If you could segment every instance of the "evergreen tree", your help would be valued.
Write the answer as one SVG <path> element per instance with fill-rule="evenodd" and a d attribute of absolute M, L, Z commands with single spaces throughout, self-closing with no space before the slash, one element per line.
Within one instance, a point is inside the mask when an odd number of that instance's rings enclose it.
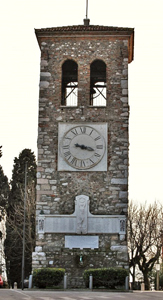
<path fill-rule="evenodd" d="M 8 204 L 8 200 L 9 192 L 10 190 L 7 176 L 5 176 L 1 165 L 0 166 L 0 203 L 1 211 L 5 212 L 6 209 Z"/>
<path fill-rule="evenodd" d="M 1 150 L 2 146 L 0 146 L 0 157 L 2 157 L 2 148 Z"/>
<path fill-rule="evenodd" d="M 8 275 L 8 279 L 11 285 L 16 281 L 20 287 L 21 285 L 22 255 L 23 249 L 23 235 L 24 213 L 24 206 L 25 184 L 25 167 L 27 164 L 27 176 L 26 199 L 26 218 L 25 222 L 26 226 L 25 235 L 25 277 L 30 275 L 32 264 L 32 253 L 34 249 L 35 241 L 35 197 L 36 175 L 36 162 L 34 154 L 30 149 L 24 149 L 19 155 L 19 157 L 14 159 L 14 163 L 11 184 L 11 189 L 8 201 L 7 216 L 7 236 L 5 245 L 7 266 Z"/>
<path fill-rule="evenodd" d="M 1 252 L 0 254 L 1 258 L 0 269 L 0 273 L 1 275 L 4 271 L 5 272 L 4 253 L 4 247 L 5 231 L 5 227 L 6 209 L 7 209 L 9 193 L 10 189 L 7 176 L 5 176 L 1 165 L 0 166 L 0 222 L 1 222 L 0 241 Z M 2 155 L 2 149 L 1 151 L 2 146 L 0 146 L 0 158 Z"/>

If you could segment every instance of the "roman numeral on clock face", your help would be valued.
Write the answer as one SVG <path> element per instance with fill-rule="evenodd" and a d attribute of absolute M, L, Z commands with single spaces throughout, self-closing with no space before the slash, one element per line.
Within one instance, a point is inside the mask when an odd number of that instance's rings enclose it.
<path fill-rule="evenodd" d="M 94 161 L 91 159 L 88 160 L 91 162 L 89 163 L 94 164 Z"/>
<path fill-rule="evenodd" d="M 77 160 L 74 156 L 72 160 L 71 159 L 71 164 L 72 164 L 76 166 L 77 164 Z"/>
<path fill-rule="evenodd" d="M 66 151 L 65 153 L 64 151 L 64 156 L 67 157 L 67 156 L 71 156 L 71 155 L 70 151 Z"/>
<path fill-rule="evenodd" d="M 75 128 L 72 130 L 71 131 L 75 136 L 78 135 L 77 129 Z"/>
<path fill-rule="evenodd" d="M 69 145 L 63 145 L 63 149 L 69 149 Z"/>
<path fill-rule="evenodd" d="M 102 137 L 98 136 L 94 139 L 96 141 L 100 139 Z"/>
<path fill-rule="evenodd" d="M 85 167 L 85 162 L 86 161 L 82 160 L 80 162 L 80 167 Z"/>
<path fill-rule="evenodd" d="M 94 130 L 92 129 L 90 133 L 89 132 L 89 136 L 91 136 Z"/>
<path fill-rule="evenodd" d="M 86 133 L 86 127 L 80 127 L 81 133 L 84 134 Z"/>
<path fill-rule="evenodd" d="M 96 145 L 96 148 L 99 149 L 103 149 L 103 145 Z"/>
<path fill-rule="evenodd" d="M 101 155 L 97 153 L 95 153 L 94 156 L 99 157 L 101 157 Z"/>

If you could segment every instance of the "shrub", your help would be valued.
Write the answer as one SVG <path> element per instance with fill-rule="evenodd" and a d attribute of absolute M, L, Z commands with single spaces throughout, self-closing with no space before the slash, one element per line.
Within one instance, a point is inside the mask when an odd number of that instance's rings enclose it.
<path fill-rule="evenodd" d="M 159 279 L 159 284 L 162 290 L 163 288 L 163 274 L 160 274 Z"/>
<path fill-rule="evenodd" d="M 87 288 L 89 285 L 89 276 L 92 275 L 93 277 L 93 287 L 104 287 L 108 288 L 115 289 L 119 286 L 124 286 L 125 284 L 125 279 L 127 275 L 128 277 L 128 271 L 122 268 L 103 268 L 99 269 L 90 269 L 85 271 L 83 275 L 83 277 Z"/>
<path fill-rule="evenodd" d="M 34 286 L 38 287 L 39 288 L 53 287 L 58 285 L 62 280 L 64 276 L 65 270 L 60 268 L 43 268 L 41 269 L 35 269 L 33 272 L 33 282 Z"/>

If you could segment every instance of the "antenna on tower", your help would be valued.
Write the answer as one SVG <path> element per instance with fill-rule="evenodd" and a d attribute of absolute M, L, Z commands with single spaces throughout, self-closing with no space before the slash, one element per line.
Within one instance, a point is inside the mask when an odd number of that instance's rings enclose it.
<path fill-rule="evenodd" d="M 88 8 L 88 0 L 86 0 L 86 18 L 87 20 Z"/>
<path fill-rule="evenodd" d="M 90 19 L 87 18 L 88 12 L 88 0 L 86 0 L 86 19 L 84 19 L 84 24 L 85 26 L 89 26 Z"/>

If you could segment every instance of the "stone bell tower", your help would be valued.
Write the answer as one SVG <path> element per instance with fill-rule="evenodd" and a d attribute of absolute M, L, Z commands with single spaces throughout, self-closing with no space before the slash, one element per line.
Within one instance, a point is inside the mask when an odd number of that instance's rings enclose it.
<path fill-rule="evenodd" d="M 39 108 L 38 141 L 37 199 L 36 215 L 37 219 L 36 238 L 36 247 L 33 256 L 33 269 L 44 267 L 61 267 L 66 269 L 69 287 L 79 287 L 84 285 L 82 275 L 85 269 L 105 267 L 121 267 L 128 268 L 128 260 L 126 234 L 126 223 L 128 204 L 128 148 L 129 144 L 128 129 L 129 114 L 128 95 L 128 64 L 133 61 L 134 33 L 133 28 L 125 28 L 91 25 L 86 21 L 83 25 L 37 29 L 35 31 L 41 53 L 41 62 Z"/>

